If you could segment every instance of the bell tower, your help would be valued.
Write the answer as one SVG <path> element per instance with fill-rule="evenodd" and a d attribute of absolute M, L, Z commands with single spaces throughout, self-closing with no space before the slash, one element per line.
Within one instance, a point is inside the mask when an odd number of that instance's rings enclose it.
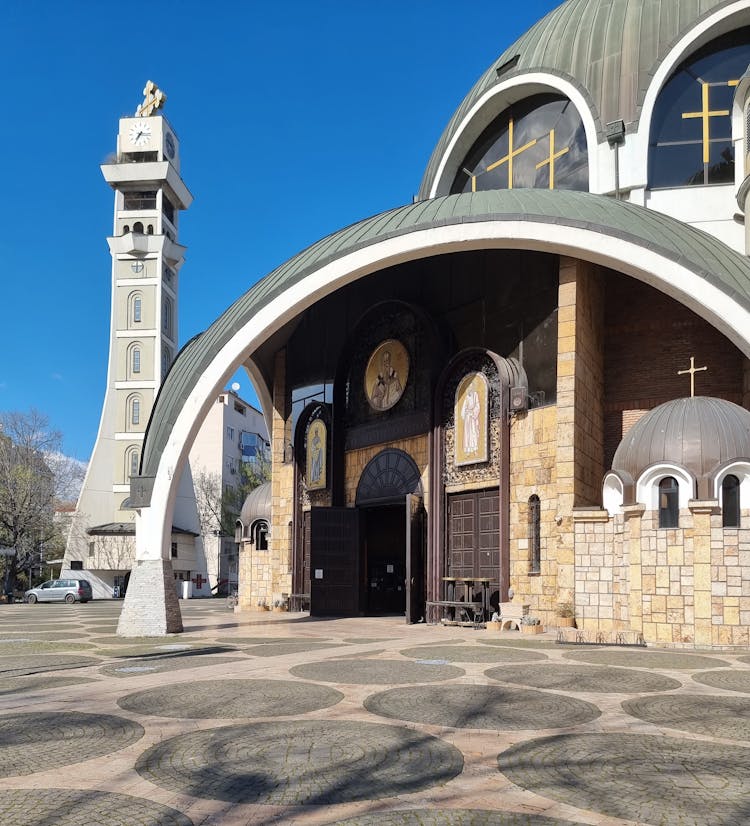
<path fill-rule="evenodd" d="M 95 597 L 117 596 L 134 559 L 134 512 L 129 506 L 129 479 L 139 471 L 144 434 L 157 391 L 176 354 L 178 338 L 177 324 L 180 270 L 186 248 L 179 243 L 179 212 L 188 208 L 193 200 L 180 175 L 180 147 L 176 133 L 162 113 L 167 96 L 150 80 L 143 91 L 144 99 L 133 115 L 119 120 L 116 154 L 101 167 L 103 176 L 114 192 L 113 235 L 107 239 L 111 256 L 111 321 L 107 383 L 97 438 L 79 500 L 65 555 L 64 569 L 85 569 L 95 587 Z"/>

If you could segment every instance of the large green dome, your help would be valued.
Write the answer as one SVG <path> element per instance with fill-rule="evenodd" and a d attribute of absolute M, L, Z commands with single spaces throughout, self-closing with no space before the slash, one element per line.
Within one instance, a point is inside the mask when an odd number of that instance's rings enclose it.
<path fill-rule="evenodd" d="M 539 71 L 571 82 L 587 100 L 601 138 L 605 123 L 622 119 L 631 131 L 637 126 L 645 94 L 656 70 L 673 46 L 699 22 L 725 7 L 736 5 L 736 0 L 568 0 L 545 16 L 500 55 L 480 78 L 455 112 L 433 152 L 420 187 L 419 199 L 427 198 L 440 162 L 451 140 L 473 106 L 492 87 L 513 77 Z M 712 31 L 710 37 L 716 37 L 725 31 L 720 26 Z M 750 10 L 744 9 L 745 23 L 750 22 Z M 498 69 L 507 64 L 511 66 L 498 77 Z"/>

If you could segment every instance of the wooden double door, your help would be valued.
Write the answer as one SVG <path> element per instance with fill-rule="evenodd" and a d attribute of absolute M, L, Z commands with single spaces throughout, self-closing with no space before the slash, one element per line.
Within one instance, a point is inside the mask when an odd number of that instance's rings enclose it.
<path fill-rule="evenodd" d="M 447 545 L 445 576 L 477 581 L 483 578 L 491 580 L 489 590 L 492 595 L 498 590 L 501 582 L 500 523 L 500 500 L 498 487 L 485 490 L 448 494 Z"/>

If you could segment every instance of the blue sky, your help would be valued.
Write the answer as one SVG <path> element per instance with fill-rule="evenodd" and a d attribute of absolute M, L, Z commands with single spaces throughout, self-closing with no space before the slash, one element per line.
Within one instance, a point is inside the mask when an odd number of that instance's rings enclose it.
<path fill-rule="evenodd" d="M 113 196 L 98 167 L 115 148 L 118 118 L 133 113 L 146 80 L 153 79 L 168 95 L 165 114 L 181 139 L 182 175 L 196 201 L 180 218 L 180 239 L 189 249 L 180 275 L 179 344 L 204 329 L 255 281 L 318 238 L 365 217 L 412 201 L 433 147 L 456 107 L 483 71 L 531 24 L 558 4 L 552 0 L 530 0 L 520 5 L 482 0 L 461 5 L 454 0 L 355 2 L 207 2 L 167 0 L 142 7 L 80 0 L 6 0 L 0 6 L 0 72 L 5 79 L 0 210 L 0 254 L 5 312 L 0 332 L 0 411 L 40 409 L 63 434 L 66 453 L 87 461 L 95 440 L 105 387 L 109 332 L 111 263 L 105 238 L 112 232 Z M 248 378 L 242 377 L 240 395 L 254 399 Z"/>

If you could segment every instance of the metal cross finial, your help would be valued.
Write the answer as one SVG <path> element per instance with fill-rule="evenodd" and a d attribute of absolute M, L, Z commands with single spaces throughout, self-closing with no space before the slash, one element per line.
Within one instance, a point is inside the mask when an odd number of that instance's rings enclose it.
<path fill-rule="evenodd" d="M 694 377 L 696 372 L 707 371 L 707 365 L 700 368 L 694 368 L 694 357 L 690 357 L 690 368 L 685 370 L 678 371 L 677 375 L 690 374 L 691 386 L 691 398 L 694 397 Z"/>
<path fill-rule="evenodd" d="M 135 114 L 136 117 L 148 117 L 157 109 L 161 107 L 165 104 L 167 97 L 156 85 L 153 81 L 149 80 L 143 90 L 144 100 L 137 108 Z"/>

